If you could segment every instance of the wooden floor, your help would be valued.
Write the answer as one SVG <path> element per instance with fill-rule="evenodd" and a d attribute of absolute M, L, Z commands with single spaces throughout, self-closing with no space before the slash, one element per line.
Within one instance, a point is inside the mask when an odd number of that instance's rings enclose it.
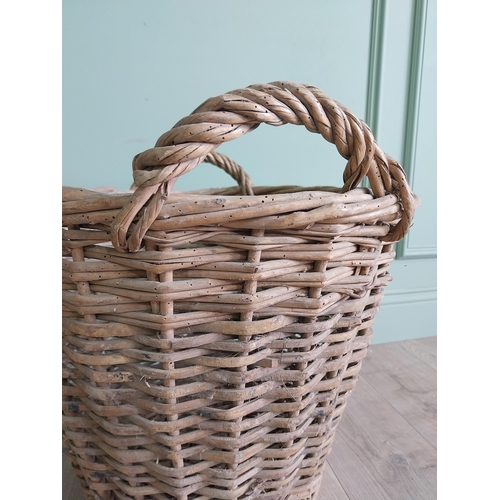
<path fill-rule="evenodd" d="M 348 402 L 336 434 L 333 449 L 328 459 L 318 500 L 428 500 L 437 498 L 437 439 L 436 424 L 437 420 L 436 385 L 436 336 L 421 339 L 375 345 L 371 347 L 363 363 L 360 379 Z M 68 460 L 63 456 L 63 491 L 62 500 L 85 500 Z"/>

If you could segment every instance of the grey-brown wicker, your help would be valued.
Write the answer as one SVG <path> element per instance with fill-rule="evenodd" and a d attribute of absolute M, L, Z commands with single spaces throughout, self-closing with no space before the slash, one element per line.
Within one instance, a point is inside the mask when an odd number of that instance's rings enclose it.
<path fill-rule="evenodd" d="M 372 337 L 372 325 L 389 278 L 389 264 L 394 257 L 393 244 L 408 232 L 418 203 L 399 164 L 381 151 L 367 125 L 314 86 L 283 82 L 243 88 L 208 100 L 157 140 L 156 146 L 133 158 L 134 190 L 126 193 L 110 193 L 63 187 L 63 433 L 74 468 L 89 499 L 179 500 L 238 499 L 312 499 L 317 496 L 324 464 L 347 398 L 356 384 L 358 373 Z M 299 124 L 333 142 L 346 161 L 343 188 L 282 186 L 256 188 L 237 164 L 214 151 L 220 144 L 255 129 L 260 124 Z M 239 187 L 183 193 L 171 191 L 176 178 L 206 160 L 228 171 L 238 181 Z M 355 188 L 366 175 L 372 188 Z"/>

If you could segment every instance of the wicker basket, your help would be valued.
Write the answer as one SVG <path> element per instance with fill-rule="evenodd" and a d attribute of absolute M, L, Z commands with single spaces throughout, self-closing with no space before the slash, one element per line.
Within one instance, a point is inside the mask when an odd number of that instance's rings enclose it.
<path fill-rule="evenodd" d="M 73 188 L 63 188 L 63 432 L 73 466 L 89 499 L 179 500 L 240 499 L 316 499 L 324 466 L 348 395 L 355 386 L 361 364 L 371 340 L 374 317 L 389 279 L 389 264 L 395 256 L 391 246 L 407 233 L 418 203 L 399 164 L 380 150 L 366 124 L 313 86 L 282 81 L 240 89 L 208 100 L 158 139 L 156 146 L 133 158 L 134 191 L 109 193 Z M 260 124 L 301 124 L 333 143 L 347 161 L 343 188 L 286 186 L 253 188 L 246 174 L 230 159 L 214 152 L 218 145 L 255 129 Z M 183 193 L 170 192 L 176 178 L 206 160 L 225 169 L 238 181 L 239 187 Z M 355 188 L 366 175 L 372 188 Z"/>

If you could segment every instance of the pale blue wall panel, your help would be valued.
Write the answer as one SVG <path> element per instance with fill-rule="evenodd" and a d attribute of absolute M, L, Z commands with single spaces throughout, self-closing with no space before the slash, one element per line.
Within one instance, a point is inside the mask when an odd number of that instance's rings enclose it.
<path fill-rule="evenodd" d="M 389 0 L 384 3 L 385 9 L 383 51 L 381 65 L 378 140 L 385 151 L 390 152 L 400 161 L 407 172 L 413 189 L 421 199 L 421 205 L 418 210 L 410 234 L 397 246 L 398 257 L 391 265 L 393 280 L 386 289 L 380 312 L 374 326 L 376 344 L 393 340 L 437 335 L 436 205 L 436 0 L 417 0 L 405 2 Z"/>
<path fill-rule="evenodd" d="M 437 57 L 435 48 L 437 44 L 436 0 L 429 0 L 426 19 L 424 49 L 422 57 L 421 80 L 418 115 L 418 124 L 415 140 L 415 155 L 411 178 L 412 186 L 421 198 L 421 206 L 415 218 L 415 224 L 407 238 L 404 254 L 411 257 L 430 256 L 435 255 L 437 250 L 437 122 L 436 118 L 437 98 Z"/>
<path fill-rule="evenodd" d="M 437 335 L 437 286 L 436 282 L 437 268 L 437 258 L 432 258 L 397 259 L 391 263 L 392 282 L 386 287 L 381 305 L 380 314 L 376 317 L 374 325 L 374 343 L 380 343 L 411 338 L 425 337 Z"/>
<path fill-rule="evenodd" d="M 239 87 L 281 79 L 314 84 L 349 107 L 362 118 L 365 108 L 371 4 L 368 0 L 319 1 L 308 3 L 302 1 L 272 2 L 262 0 L 226 1 L 119 1 L 93 2 L 73 0 L 63 3 L 63 183 L 85 187 L 109 185 L 125 190 L 131 183 L 131 161 L 134 155 L 152 146 L 158 137 L 207 98 Z M 262 128 L 218 149 L 245 166 L 256 184 L 341 184 L 344 162 L 332 145 L 301 127 Z M 216 167 L 202 166 L 177 183 L 176 189 L 190 189 L 232 184 Z"/>
<path fill-rule="evenodd" d="M 403 296 L 399 302 L 390 302 L 384 297 L 381 308 L 376 317 L 373 329 L 374 330 L 373 345 L 377 344 L 395 341 L 399 341 L 434 336 L 437 334 L 435 328 L 430 330 L 429 325 L 435 325 L 437 322 L 437 312 L 435 304 L 435 296 L 416 294 L 410 297 Z"/>
<path fill-rule="evenodd" d="M 410 57 L 410 49 L 412 29 L 412 18 L 413 2 L 397 0 L 382 0 L 385 5 L 385 16 L 383 24 L 383 48 L 381 65 L 380 98 L 378 115 L 379 119 L 377 134 L 377 141 L 384 151 L 399 161 L 403 161 L 406 120 L 406 112 Z"/>

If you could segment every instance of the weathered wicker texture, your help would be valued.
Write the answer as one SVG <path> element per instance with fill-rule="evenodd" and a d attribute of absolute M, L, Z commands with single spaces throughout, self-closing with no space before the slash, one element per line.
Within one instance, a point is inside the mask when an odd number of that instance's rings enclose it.
<path fill-rule="evenodd" d="M 209 100 L 158 140 L 156 147 L 134 158 L 134 193 L 103 193 L 74 188 L 63 188 L 63 428 L 75 469 L 89 498 L 141 500 L 278 499 L 313 499 L 318 491 L 325 459 L 331 448 L 335 430 L 371 339 L 373 321 L 390 276 L 387 268 L 394 255 L 391 244 L 407 232 L 417 203 L 400 165 L 380 151 L 366 125 L 314 87 L 280 82 L 235 91 Z M 285 123 L 304 124 L 308 130 L 321 133 L 347 160 L 344 188 L 252 187 L 248 176 L 231 160 L 213 151 L 219 144 L 254 129 L 260 122 L 278 125 Z M 205 160 L 224 168 L 238 181 L 240 187 L 185 193 L 171 192 L 175 178 Z M 373 189 L 352 189 L 367 174 Z"/>

